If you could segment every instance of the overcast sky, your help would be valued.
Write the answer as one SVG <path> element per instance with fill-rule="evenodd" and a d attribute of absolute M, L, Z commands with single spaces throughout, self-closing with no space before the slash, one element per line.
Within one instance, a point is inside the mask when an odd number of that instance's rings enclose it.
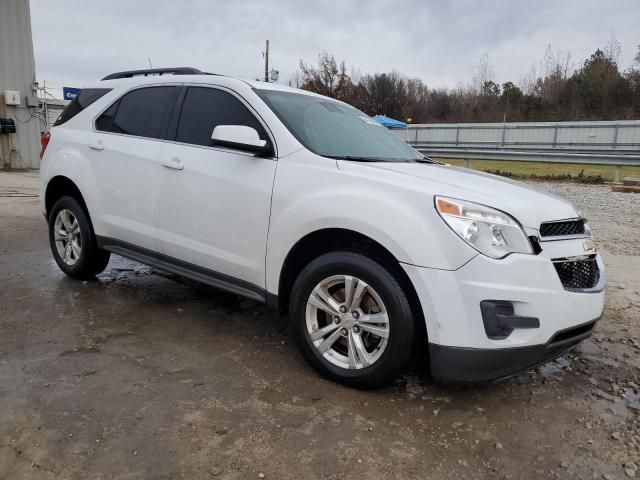
<path fill-rule="evenodd" d="M 640 43 L 640 0 L 513 0 L 499 1 L 455 0 L 406 0 L 271 0 L 267 1 L 177 0 L 138 1 L 130 0 L 31 0 L 32 24 L 38 81 L 45 80 L 57 90 L 62 86 L 80 86 L 115 71 L 148 67 L 148 56 L 154 67 L 175 66 L 192 66 L 208 71 L 253 79 L 263 75 L 264 39 L 270 39 L 273 66 L 280 70 L 280 83 L 287 83 L 297 68 L 300 58 L 312 63 L 323 49 L 364 73 L 393 70 L 423 79 L 430 87 L 454 87 L 459 83 L 469 83 L 480 58 L 486 52 L 498 83 L 510 80 L 518 82 L 534 62 L 540 61 L 547 45 L 571 54 L 575 63 L 580 63 L 597 48 L 606 45 L 613 33 L 621 43 L 623 67 L 630 65 Z"/>

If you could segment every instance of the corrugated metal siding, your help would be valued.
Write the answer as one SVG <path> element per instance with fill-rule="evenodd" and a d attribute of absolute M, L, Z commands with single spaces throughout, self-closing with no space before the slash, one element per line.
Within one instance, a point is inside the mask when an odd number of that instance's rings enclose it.
<path fill-rule="evenodd" d="M 58 118 L 64 109 L 64 106 L 59 106 L 57 105 L 53 107 L 48 107 L 47 112 L 48 128 L 50 129 Z"/>
<path fill-rule="evenodd" d="M 25 105 L 24 96 L 35 96 L 32 87 L 35 77 L 35 65 L 33 49 L 30 10 L 28 0 L 0 0 L 0 91 L 3 95 L 5 90 L 19 90 L 21 95 L 21 107 L 7 106 L 8 115 L 16 121 L 17 133 L 10 136 L 15 150 L 12 154 L 11 168 L 39 168 L 40 128 L 40 122 L 37 118 L 33 118 L 29 110 Z"/>

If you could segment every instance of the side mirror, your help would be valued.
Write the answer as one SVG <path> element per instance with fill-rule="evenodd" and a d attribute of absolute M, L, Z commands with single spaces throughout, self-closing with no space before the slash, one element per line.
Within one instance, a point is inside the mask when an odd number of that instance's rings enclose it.
<path fill-rule="evenodd" d="M 265 140 L 260 139 L 258 132 L 252 127 L 237 125 L 219 125 L 214 128 L 211 138 L 212 145 L 236 149 L 255 153 L 263 155 L 273 155 L 273 150 L 270 144 Z"/>

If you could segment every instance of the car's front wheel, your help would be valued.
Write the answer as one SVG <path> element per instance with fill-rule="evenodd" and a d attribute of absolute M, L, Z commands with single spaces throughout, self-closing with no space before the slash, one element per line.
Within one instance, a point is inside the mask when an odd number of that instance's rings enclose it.
<path fill-rule="evenodd" d="M 68 196 L 59 199 L 53 206 L 49 215 L 49 237 L 51 249 L 55 260 L 61 270 L 70 277 L 80 279 L 87 279 L 103 271 L 107 266 L 110 256 L 109 252 L 99 249 L 97 245 L 95 236 L 87 215 L 77 200 Z"/>
<path fill-rule="evenodd" d="M 367 389 L 386 386 L 405 370 L 411 357 L 414 332 L 413 316 L 407 296 L 395 278 L 380 264 L 361 254 L 350 252 L 331 252 L 316 258 L 299 275 L 292 289 L 290 314 L 298 344 L 304 356 L 313 367 L 325 377 L 350 386 Z"/>

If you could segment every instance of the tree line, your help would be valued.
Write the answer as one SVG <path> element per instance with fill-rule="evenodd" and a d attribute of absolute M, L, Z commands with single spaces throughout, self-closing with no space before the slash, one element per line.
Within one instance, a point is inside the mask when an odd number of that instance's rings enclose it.
<path fill-rule="evenodd" d="M 510 81 L 499 84 L 493 80 L 493 71 L 485 54 L 480 60 L 471 83 L 453 88 L 431 88 L 418 78 L 412 78 L 397 72 L 362 74 L 354 70 L 348 71 L 345 61 L 338 63 L 333 55 L 326 52 L 319 54 L 317 64 L 310 64 L 300 60 L 299 69 L 289 82 L 297 87 L 344 101 L 371 115 L 379 114 L 414 123 L 447 122 L 556 121 L 640 119 L 640 46 L 631 67 L 625 71 L 621 70 L 621 47 L 614 37 L 603 49 L 598 49 L 576 69 L 569 54 L 556 53 L 548 46 L 542 61 L 534 65 L 518 82 Z"/>

